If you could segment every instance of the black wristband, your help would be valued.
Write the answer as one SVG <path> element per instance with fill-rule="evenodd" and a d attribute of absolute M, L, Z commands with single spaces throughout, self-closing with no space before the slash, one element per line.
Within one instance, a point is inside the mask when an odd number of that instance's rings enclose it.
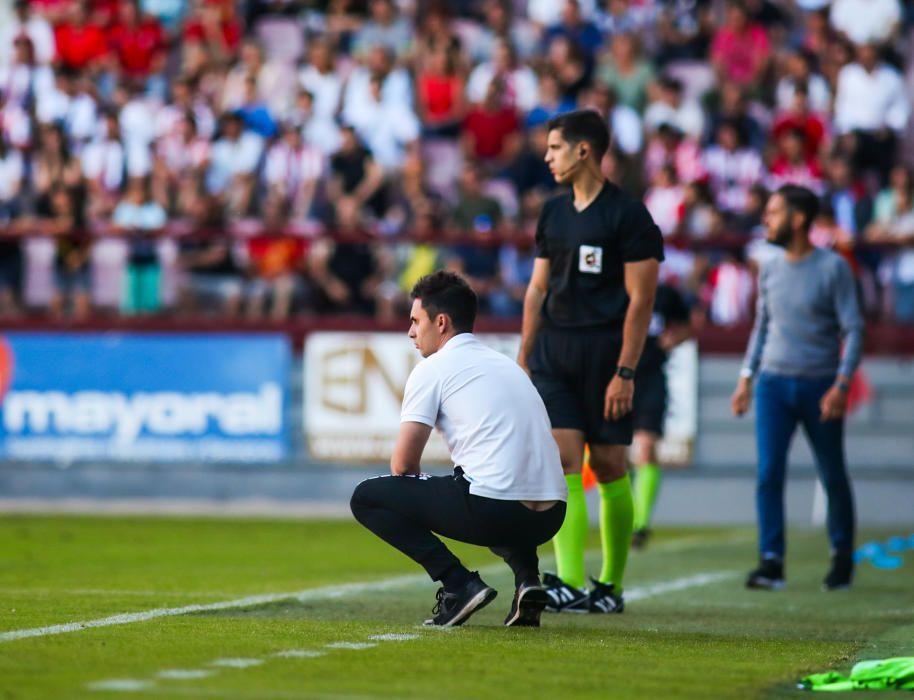
<path fill-rule="evenodd" d="M 635 377 L 635 371 L 629 367 L 619 366 L 616 370 L 616 374 L 623 379 L 628 380 L 633 380 Z"/>

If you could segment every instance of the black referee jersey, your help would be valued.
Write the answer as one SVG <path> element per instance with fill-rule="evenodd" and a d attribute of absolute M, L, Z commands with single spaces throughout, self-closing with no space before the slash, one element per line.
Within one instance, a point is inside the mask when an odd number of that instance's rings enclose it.
<path fill-rule="evenodd" d="M 662 235 L 643 203 L 607 180 L 597 197 L 582 212 L 575 209 L 571 192 L 560 195 L 546 202 L 540 216 L 536 233 L 537 257 L 549 259 L 550 271 L 547 295 L 542 310 L 544 325 L 559 328 L 587 328 L 596 327 L 621 331 L 630 299 L 624 287 L 624 263 L 651 259 L 664 260 Z"/>

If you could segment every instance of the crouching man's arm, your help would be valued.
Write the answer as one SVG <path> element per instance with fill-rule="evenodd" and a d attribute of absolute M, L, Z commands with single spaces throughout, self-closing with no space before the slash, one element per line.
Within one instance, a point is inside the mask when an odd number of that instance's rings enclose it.
<path fill-rule="evenodd" d="M 393 450 L 390 465 L 392 475 L 420 475 L 420 462 L 422 454 L 431 432 L 431 426 L 416 422 L 404 421 L 400 425 L 398 437 Z"/>

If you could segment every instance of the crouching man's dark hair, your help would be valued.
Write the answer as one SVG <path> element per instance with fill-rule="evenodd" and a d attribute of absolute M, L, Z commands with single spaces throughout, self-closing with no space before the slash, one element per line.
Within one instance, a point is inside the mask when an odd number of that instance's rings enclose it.
<path fill-rule="evenodd" d="M 414 286 L 410 295 L 413 300 L 418 299 L 431 319 L 441 313 L 449 316 L 455 331 L 459 333 L 472 332 L 476 317 L 478 306 L 477 296 L 464 279 L 455 273 L 444 271 L 437 271 L 421 278 Z"/>

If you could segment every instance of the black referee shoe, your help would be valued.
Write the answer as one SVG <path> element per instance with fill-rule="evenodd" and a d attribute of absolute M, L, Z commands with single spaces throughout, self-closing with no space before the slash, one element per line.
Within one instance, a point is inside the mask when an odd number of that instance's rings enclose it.
<path fill-rule="evenodd" d="M 505 626 L 526 627 L 539 627 L 541 614 L 549 599 L 545 589 L 536 581 L 520 584 L 516 590 L 510 611 L 504 622 Z"/>
<path fill-rule="evenodd" d="M 588 612 L 589 598 L 588 592 L 570 585 L 554 574 L 545 571 L 543 581 L 548 600 L 545 610 L 549 612 L 565 612 L 584 613 Z"/>
<path fill-rule="evenodd" d="M 473 577 L 462 588 L 455 592 L 448 592 L 442 586 L 436 594 L 437 602 L 432 611 L 434 617 L 425 621 L 423 625 L 430 626 L 452 627 L 461 625 L 475 612 L 483 608 L 496 597 L 497 591 L 484 583 L 475 571 Z"/>
<path fill-rule="evenodd" d="M 612 613 L 619 614 L 624 611 L 624 599 L 621 592 L 616 592 L 614 584 L 610 583 L 602 583 L 595 579 L 591 578 L 592 587 L 589 596 L 589 612 L 594 613 Z"/>

